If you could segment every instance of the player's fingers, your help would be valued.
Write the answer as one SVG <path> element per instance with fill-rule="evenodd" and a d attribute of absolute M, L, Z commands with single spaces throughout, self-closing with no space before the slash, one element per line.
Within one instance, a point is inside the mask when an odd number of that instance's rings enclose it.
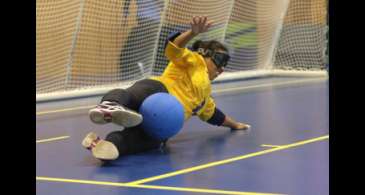
<path fill-rule="evenodd" d="M 203 16 L 202 20 L 203 18 L 202 23 L 205 25 L 207 21 L 207 17 L 205 16 Z"/>
<path fill-rule="evenodd" d="M 201 20 L 200 16 L 197 16 L 196 18 L 196 22 L 199 26 L 201 22 Z"/>
<path fill-rule="evenodd" d="M 197 20 L 198 20 L 197 16 L 194 16 L 193 19 L 193 24 L 196 25 L 197 24 Z"/>
<path fill-rule="evenodd" d="M 201 23 L 201 17 L 199 16 L 197 16 L 197 24 L 200 25 Z"/>

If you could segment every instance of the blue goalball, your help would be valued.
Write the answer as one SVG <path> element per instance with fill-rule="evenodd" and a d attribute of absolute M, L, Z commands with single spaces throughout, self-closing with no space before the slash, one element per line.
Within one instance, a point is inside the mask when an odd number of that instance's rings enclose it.
<path fill-rule="evenodd" d="M 143 102 L 138 112 L 143 116 L 142 127 L 146 133 L 155 138 L 162 141 L 167 139 L 177 134 L 183 126 L 184 120 L 184 108 L 177 99 L 173 96 L 166 93 L 156 93 L 146 98 Z"/>

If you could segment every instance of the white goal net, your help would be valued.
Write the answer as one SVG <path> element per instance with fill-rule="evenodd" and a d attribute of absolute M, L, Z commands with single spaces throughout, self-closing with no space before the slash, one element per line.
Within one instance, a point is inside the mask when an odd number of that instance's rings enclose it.
<path fill-rule="evenodd" d="M 107 90 L 114 87 L 126 86 L 140 79 L 155 75 L 160 75 L 168 63 L 163 51 L 165 41 L 169 33 L 176 31 L 184 31 L 190 28 L 189 22 L 193 16 L 207 16 L 209 20 L 213 20 L 214 24 L 209 31 L 198 36 L 194 40 L 219 40 L 227 45 L 231 54 L 231 60 L 222 76 L 223 80 L 233 75 L 240 77 L 268 74 L 280 70 L 290 73 L 301 73 L 305 75 L 326 76 L 326 56 L 327 0 L 142 0 L 37 0 L 36 9 L 36 85 L 37 101 L 51 97 L 75 96 L 82 94 L 92 94 Z"/>

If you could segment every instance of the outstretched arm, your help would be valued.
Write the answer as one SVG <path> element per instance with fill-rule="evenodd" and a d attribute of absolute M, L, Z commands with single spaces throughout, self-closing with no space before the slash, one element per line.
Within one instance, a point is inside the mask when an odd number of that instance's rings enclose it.
<path fill-rule="evenodd" d="M 222 126 L 231 128 L 233 130 L 246 130 L 250 128 L 250 125 L 244 123 L 238 122 L 237 122 L 232 118 L 223 113 L 219 108 L 217 108 L 214 102 L 213 98 L 209 98 L 206 106 L 203 112 L 199 114 L 199 118 L 202 120 L 207 122 L 212 125 Z"/>
<path fill-rule="evenodd" d="M 190 22 L 191 26 L 191 29 L 188 30 L 181 34 L 178 37 L 177 36 L 173 42 L 175 45 L 181 48 L 184 48 L 189 41 L 199 34 L 207 31 L 212 24 L 211 20 L 210 22 L 208 21 L 206 16 L 194 16 Z"/>

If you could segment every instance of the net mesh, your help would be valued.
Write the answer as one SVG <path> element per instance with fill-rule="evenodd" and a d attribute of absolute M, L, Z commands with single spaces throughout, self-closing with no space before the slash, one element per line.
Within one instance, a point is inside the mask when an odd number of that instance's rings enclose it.
<path fill-rule="evenodd" d="M 226 69 L 228 73 L 277 69 L 301 70 L 306 71 L 323 69 L 325 65 L 325 52 L 326 4 L 326 0 L 175 0 L 117 0 L 37 0 L 36 13 L 36 68 L 36 88 L 37 96 L 106 86 L 113 85 L 118 85 L 154 75 L 161 75 L 168 62 L 164 54 L 164 46 L 167 36 L 174 31 L 184 31 L 190 28 L 189 22 L 193 16 L 205 15 L 215 23 L 208 32 L 201 34 L 189 43 L 188 47 L 196 40 L 218 40 L 227 45 L 231 54 L 231 60 Z"/>
<path fill-rule="evenodd" d="M 326 46 L 327 14 L 327 2 L 322 0 L 291 0 L 285 17 L 283 23 L 283 27 L 281 31 L 278 45 L 276 48 L 276 54 L 274 64 L 275 68 L 293 70 L 311 70 L 326 69 Z"/>

